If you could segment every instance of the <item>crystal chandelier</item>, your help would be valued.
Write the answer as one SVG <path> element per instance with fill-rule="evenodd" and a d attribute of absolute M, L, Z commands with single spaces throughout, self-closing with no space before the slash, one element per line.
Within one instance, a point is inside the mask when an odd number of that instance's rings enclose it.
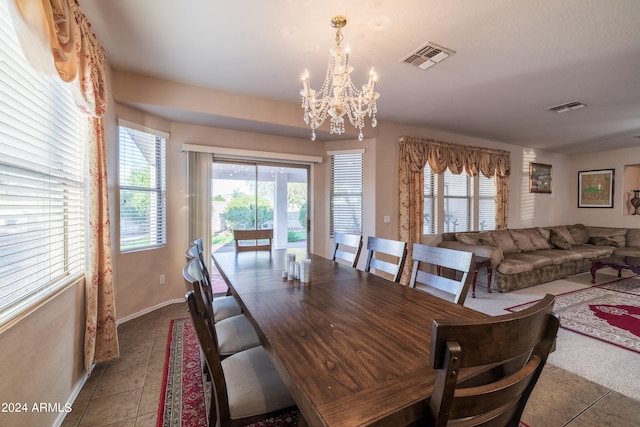
<path fill-rule="evenodd" d="M 319 93 L 309 87 L 309 73 L 306 69 L 302 75 L 303 89 L 299 92 L 302 96 L 302 108 L 304 108 L 304 121 L 312 128 L 311 140 L 315 141 L 316 137 L 315 131 L 325 120 L 329 114 L 331 124 L 330 133 L 339 135 L 345 132 L 344 123 L 345 114 L 353 126 L 359 130 L 359 141 L 363 140 L 362 130 L 366 116 L 371 117 L 371 124 L 374 128 L 377 123 L 376 117 L 377 107 L 376 101 L 380 94 L 374 91 L 377 75 L 372 67 L 370 70 L 368 82 L 359 91 L 351 81 L 350 74 L 354 68 L 349 65 L 349 48 L 344 48 L 340 45 L 343 39 L 341 29 L 347 24 L 347 19 L 343 16 L 336 16 L 331 19 L 331 24 L 336 30 L 336 46 L 329 51 L 328 68 L 322 88 Z"/>

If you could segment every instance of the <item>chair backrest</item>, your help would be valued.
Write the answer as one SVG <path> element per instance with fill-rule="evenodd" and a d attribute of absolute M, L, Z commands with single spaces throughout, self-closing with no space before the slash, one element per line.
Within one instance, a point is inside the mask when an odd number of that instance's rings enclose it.
<path fill-rule="evenodd" d="M 452 301 L 463 306 L 472 280 L 475 263 L 475 257 L 474 253 L 414 243 L 412 252 L 413 264 L 412 275 L 409 284 L 414 289 L 418 283 L 418 289 L 439 296 L 443 296 L 437 291 L 431 293 L 430 288 L 436 289 L 447 294 L 452 297 Z M 444 277 L 440 275 L 442 267 L 454 270 L 452 278 Z M 421 269 L 426 264 L 430 264 L 436 268 L 436 274 Z"/>
<path fill-rule="evenodd" d="M 382 271 L 392 275 L 393 282 L 399 282 L 401 277 L 402 271 L 407 255 L 407 243 L 399 241 L 375 237 L 369 237 L 367 243 L 368 255 L 364 271 L 369 272 L 372 267 L 377 271 Z M 378 258 L 378 254 L 384 254 L 398 259 L 393 262 L 388 261 Z"/>
<path fill-rule="evenodd" d="M 198 237 L 199 238 L 194 239 L 193 244 L 195 246 L 198 253 L 198 254 L 202 254 L 204 249 L 203 242 L 202 238 Z"/>
<path fill-rule="evenodd" d="M 363 243 L 362 235 L 334 232 L 334 247 L 331 260 L 335 261 L 339 260 L 343 260 L 353 267 L 357 266 Z"/>
<path fill-rule="evenodd" d="M 202 269 L 208 283 L 210 286 L 210 277 L 209 272 L 207 267 L 207 263 L 205 259 L 204 252 L 203 242 L 202 238 L 199 237 L 193 240 L 192 246 L 192 250 L 196 252 L 200 260 Z"/>
<path fill-rule="evenodd" d="M 189 261 L 197 257 L 199 257 L 199 254 L 196 246 L 195 245 L 191 245 L 185 252 L 185 254 L 184 254 L 187 261 Z"/>
<path fill-rule="evenodd" d="M 210 327 L 206 313 L 200 310 L 195 291 L 188 291 L 185 297 L 198 339 L 208 367 L 208 371 L 213 385 L 212 390 L 211 403 L 209 411 L 209 421 L 208 425 L 213 426 L 217 425 L 218 413 L 220 414 L 221 419 L 230 419 L 229 407 L 227 389 L 224 373 L 222 367 L 221 361 L 215 328 Z"/>
<path fill-rule="evenodd" d="M 455 319 L 433 320 L 430 363 L 436 371 L 436 382 L 430 402 L 430 425 L 445 426 L 448 421 L 464 419 L 464 426 L 517 426 L 527 401 L 541 373 L 555 339 L 560 321 L 552 313 L 555 296 L 548 294 L 533 306 L 522 311 L 492 318 L 486 321 L 465 322 Z M 480 366 L 497 364 L 487 375 L 459 384 L 457 378 L 460 369 Z"/>
<path fill-rule="evenodd" d="M 263 229 L 261 230 L 234 230 L 234 236 L 236 252 L 264 250 L 270 251 L 272 247 L 273 231 L 272 229 Z M 268 240 L 268 244 L 264 242 Z"/>
<path fill-rule="evenodd" d="M 211 322 L 211 328 L 214 324 L 213 299 L 213 293 L 210 284 L 208 284 L 204 276 L 202 267 L 199 258 L 195 258 L 189 261 L 188 261 L 183 270 L 183 275 L 187 289 L 194 291 L 199 310 L 207 315 Z"/>

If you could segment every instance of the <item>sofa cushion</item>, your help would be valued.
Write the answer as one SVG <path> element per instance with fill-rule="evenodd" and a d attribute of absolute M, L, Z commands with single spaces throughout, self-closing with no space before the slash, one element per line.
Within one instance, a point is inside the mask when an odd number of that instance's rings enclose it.
<path fill-rule="evenodd" d="M 573 240 L 573 244 L 577 244 L 579 245 L 584 244 L 588 242 L 590 236 L 589 233 L 589 229 L 585 225 L 581 224 L 573 224 L 575 225 L 570 225 L 566 227 L 571 235 Z"/>
<path fill-rule="evenodd" d="M 618 256 L 639 257 L 640 257 L 640 248 L 636 247 L 625 247 L 621 248 L 613 248 L 613 255 Z"/>
<path fill-rule="evenodd" d="M 555 228 L 550 228 L 550 243 L 555 247 L 561 249 L 570 250 L 572 247 L 570 240 L 569 241 L 570 236 L 567 236 L 563 233 Z"/>
<path fill-rule="evenodd" d="M 629 229 L 626 235 L 626 246 L 640 248 L 640 228 L 636 229 Z"/>
<path fill-rule="evenodd" d="M 530 252 L 528 253 L 524 253 L 508 254 L 504 259 L 519 260 L 524 261 L 532 264 L 534 269 L 535 269 L 551 265 L 554 263 L 549 257 L 536 255 L 536 252 Z"/>
<path fill-rule="evenodd" d="M 522 260 L 515 259 L 509 258 L 505 258 L 497 267 L 497 271 L 505 275 L 509 275 L 532 271 L 534 267 L 532 263 Z"/>
<path fill-rule="evenodd" d="M 489 231 L 484 231 L 479 233 L 478 238 L 479 244 L 487 246 L 497 247 L 497 245 L 493 238 L 492 233 Z"/>
<path fill-rule="evenodd" d="M 448 240 L 444 240 L 437 245 L 441 247 L 469 252 L 473 252 L 476 256 L 480 256 L 491 259 L 492 266 L 498 265 L 503 259 L 503 253 L 499 248 L 486 245 L 469 245 L 461 242 Z"/>
<path fill-rule="evenodd" d="M 456 241 L 467 244 L 471 244 L 475 245 L 479 243 L 478 241 L 478 237 L 479 233 L 467 232 L 469 233 L 463 233 L 457 232 L 456 234 L 455 232 Z"/>
<path fill-rule="evenodd" d="M 618 247 L 617 241 L 614 239 L 610 237 L 592 236 L 591 238 L 590 236 L 588 243 L 589 243 L 596 246 L 609 246 Z"/>
<path fill-rule="evenodd" d="M 616 241 L 618 247 L 626 247 L 626 235 L 628 230 L 625 228 L 596 227 L 589 227 L 589 233 L 591 237 L 610 237 Z"/>
<path fill-rule="evenodd" d="M 545 228 L 539 227 L 538 230 L 543 238 L 548 242 L 549 242 L 550 238 L 550 232 L 549 228 Z"/>
<path fill-rule="evenodd" d="M 542 256 L 547 257 L 551 259 L 554 265 L 568 263 L 566 262 L 579 261 L 585 258 L 583 256 L 579 251 L 557 249 L 551 249 L 547 250 L 543 250 L 534 252 L 536 256 Z"/>
<path fill-rule="evenodd" d="M 506 230 L 500 230 L 492 231 L 491 234 L 497 246 L 502 250 L 503 254 L 516 253 L 521 251 L 517 246 L 511 235 L 509 231 L 505 229 Z"/>
<path fill-rule="evenodd" d="M 590 259 L 606 257 L 613 255 L 614 247 L 612 246 L 596 246 L 588 244 L 583 245 L 572 245 L 572 251 L 578 252 L 582 254 L 584 259 Z"/>
<path fill-rule="evenodd" d="M 525 229 L 520 229 L 516 230 L 508 230 L 515 243 L 520 252 L 527 252 L 537 250 L 531 239 L 530 235 L 529 230 Z"/>

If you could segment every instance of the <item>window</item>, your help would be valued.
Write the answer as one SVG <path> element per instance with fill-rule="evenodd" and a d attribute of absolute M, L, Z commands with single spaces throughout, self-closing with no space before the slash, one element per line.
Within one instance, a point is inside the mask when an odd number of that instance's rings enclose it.
<path fill-rule="evenodd" d="M 54 290 L 80 277 L 84 270 L 83 149 L 87 140 L 87 119 L 75 105 L 70 94 L 69 86 L 56 77 L 46 77 L 35 71 L 24 58 L 13 29 L 6 2 L 0 2 L 0 318 L 5 320 L 50 294 Z"/>
<path fill-rule="evenodd" d="M 495 230 L 495 177 L 487 178 L 484 175 L 480 174 L 478 178 L 479 183 L 478 184 L 479 191 L 478 192 L 478 225 L 477 230 L 483 231 L 484 230 Z"/>
<path fill-rule="evenodd" d="M 363 152 L 336 152 L 331 154 L 331 172 L 330 195 L 330 235 L 332 238 L 335 232 L 342 232 L 358 234 L 362 234 L 363 198 Z"/>
<path fill-rule="evenodd" d="M 435 205 L 436 199 L 436 176 L 429 167 L 426 167 L 424 171 L 424 211 L 423 234 L 435 234 L 437 222 Z"/>
<path fill-rule="evenodd" d="M 464 173 L 456 175 L 447 170 L 441 174 L 435 175 L 427 164 L 424 171 L 424 217 L 423 234 L 430 234 L 449 232 L 459 232 L 479 230 L 495 230 L 495 178 L 487 178 L 482 175 L 471 177 Z M 439 221 L 439 212 L 443 218 Z"/>
<path fill-rule="evenodd" d="M 471 178 L 465 173 L 456 175 L 451 173 L 448 169 L 444 173 L 444 191 L 443 195 L 444 211 L 444 232 L 456 232 L 469 231 L 472 227 L 472 219 L 471 215 L 472 205 Z"/>
<path fill-rule="evenodd" d="M 135 125 L 121 123 L 119 129 L 119 167 L 120 201 L 120 251 L 124 252 L 161 247 L 166 243 L 166 187 L 165 170 L 166 166 L 165 149 L 165 137 L 159 132 L 138 129 Z"/>

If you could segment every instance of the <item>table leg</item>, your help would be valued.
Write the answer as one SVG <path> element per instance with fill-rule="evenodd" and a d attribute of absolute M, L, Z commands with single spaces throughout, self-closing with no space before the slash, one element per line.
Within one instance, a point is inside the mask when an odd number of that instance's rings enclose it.
<path fill-rule="evenodd" d="M 475 298 L 476 296 L 476 291 L 475 293 L 476 285 L 476 281 L 478 273 L 478 268 L 474 268 L 474 270 L 472 278 L 472 298 Z"/>
<path fill-rule="evenodd" d="M 599 270 L 599 265 L 600 263 L 594 261 L 593 263 L 592 261 L 591 272 L 592 279 L 590 283 L 595 284 L 595 275 L 598 268 Z"/>
<path fill-rule="evenodd" d="M 490 293 L 492 292 L 491 288 L 492 272 L 492 267 L 489 265 L 487 268 L 487 292 Z"/>

